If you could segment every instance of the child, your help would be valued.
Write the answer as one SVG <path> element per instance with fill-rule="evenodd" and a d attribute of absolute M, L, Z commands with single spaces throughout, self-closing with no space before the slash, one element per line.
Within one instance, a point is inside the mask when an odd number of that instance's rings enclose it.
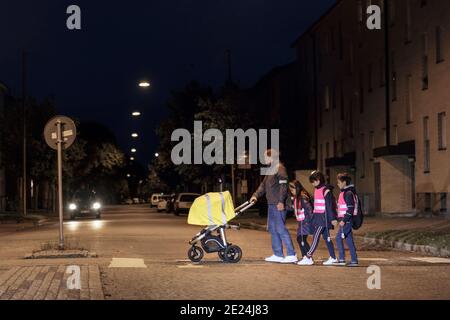
<path fill-rule="evenodd" d="M 351 257 L 351 262 L 346 266 L 351 267 L 358 266 L 358 260 L 352 232 L 352 224 L 353 216 L 358 210 L 357 196 L 355 188 L 351 183 L 351 177 L 346 173 L 340 173 L 337 177 L 337 184 L 341 191 L 338 200 L 338 214 L 339 230 L 336 236 L 336 240 L 339 253 L 339 258 L 338 265 L 346 265 L 345 258 L 344 240 L 345 238 L 349 249 Z"/>
<path fill-rule="evenodd" d="M 295 216 L 298 222 L 297 237 L 297 241 L 301 249 L 302 257 L 306 257 L 307 253 L 310 249 L 307 239 L 309 234 L 313 234 L 313 229 L 311 225 L 312 207 L 310 200 L 311 198 L 309 194 L 300 182 L 295 180 L 289 183 L 289 188 L 290 192 L 293 198 L 293 204 Z"/>
<path fill-rule="evenodd" d="M 337 262 L 333 244 L 328 230 L 333 229 L 332 221 L 336 220 L 335 205 L 335 200 L 332 191 L 333 187 L 325 185 L 325 177 L 320 171 L 314 171 L 309 178 L 310 181 L 315 188 L 314 197 L 314 208 L 312 218 L 312 225 L 314 229 L 314 235 L 312 244 L 310 249 L 302 260 L 297 264 L 303 266 L 307 266 L 315 264 L 312 257 L 317 248 L 321 235 L 326 242 L 326 243 L 330 257 L 322 265 L 330 266 Z"/>

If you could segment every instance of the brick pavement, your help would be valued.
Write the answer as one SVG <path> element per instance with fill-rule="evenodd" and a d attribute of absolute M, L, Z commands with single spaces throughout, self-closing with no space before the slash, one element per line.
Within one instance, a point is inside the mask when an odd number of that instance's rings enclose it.
<path fill-rule="evenodd" d="M 80 279 L 81 289 L 69 289 L 67 286 L 67 281 L 71 273 L 66 273 L 67 265 L 37 265 L 35 266 L 19 266 L 11 268 L 0 274 L 0 300 L 99 300 L 103 300 L 104 298 L 100 277 L 100 273 L 98 265 L 80 265 Z"/>

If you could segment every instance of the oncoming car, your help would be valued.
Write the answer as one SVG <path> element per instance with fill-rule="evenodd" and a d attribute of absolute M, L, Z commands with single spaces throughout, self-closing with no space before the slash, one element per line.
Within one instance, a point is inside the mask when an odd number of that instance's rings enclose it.
<path fill-rule="evenodd" d="M 86 191 L 77 191 L 73 196 L 71 200 L 68 205 L 68 210 L 70 219 L 72 220 L 78 217 L 94 217 L 97 219 L 101 219 L 101 203 L 97 198 L 94 192 Z"/>

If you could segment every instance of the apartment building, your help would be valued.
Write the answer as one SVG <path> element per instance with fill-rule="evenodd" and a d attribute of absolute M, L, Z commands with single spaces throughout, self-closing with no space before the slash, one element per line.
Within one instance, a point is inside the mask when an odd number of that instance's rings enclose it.
<path fill-rule="evenodd" d="M 300 98 L 309 111 L 308 115 L 313 125 L 308 129 L 313 134 L 310 158 L 316 160 L 318 169 L 326 173 L 333 184 L 338 171 L 346 171 L 351 173 L 363 200 L 365 212 L 371 212 L 439 215 L 448 214 L 450 185 L 450 152 L 446 149 L 450 137 L 447 128 L 450 109 L 450 16 L 450 2 L 425 0 L 340 0 L 326 13 L 293 43 L 296 53 L 299 70 Z M 381 11 L 381 29 L 369 30 L 367 26 L 367 8 L 375 4 Z"/>
<path fill-rule="evenodd" d="M 5 209 L 6 203 L 5 176 L 5 172 L 4 165 L 2 160 L 2 156 L 1 151 L 2 153 L 1 142 L 3 138 L 3 137 L 0 136 L 0 211 L 4 211 Z M 5 96 L 7 91 L 7 87 L 3 84 L 0 81 L 0 118 L 3 114 L 5 103 Z"/>

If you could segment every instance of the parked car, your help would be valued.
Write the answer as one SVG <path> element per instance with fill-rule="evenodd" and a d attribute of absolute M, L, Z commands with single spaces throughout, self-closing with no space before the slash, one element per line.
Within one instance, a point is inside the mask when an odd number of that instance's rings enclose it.
<path fill-rule="evenodd" d="M 160 199 L 161 199 L 162 195 L 161 193 L 155 193 L 151 195 L 150 201 L 151 207 L 157 207 L 158 204 Z"/>
<path fill-rule="evenodd" d="M 200 196 L 200 194 L 194 193 L 181 193 L 177 195 L 174 205 L 174 214 L 178 216 L 181 212 L 182 213 L 188 212 L 193 203 L 196 198 Z"/>
<path fill-rule="evenodd" d="M 90 191 L 77 191 L 72 197 L 68 204 L 68 208 L 70 219 L 73 220 L 78 217 L 94 217 L 97 219 L 101 219 L 101 204 L 97 197 L 95 193 Z"/>
<path fill-rule="evenodd" d="M 166 211 L 167 209 L 167 203 L 171 200 L 171 196 L 169 195 L 164 195 L 160 197 L 160 201 L 158 202 L 157 209 L 158 212 Z"/>
<path fill-rule="evenodd" d="M 122 203 L 128 205 L 134 204 L 133 203 L 133 202 L 131 198 L 129 198 L 125 199 Z"/>
<path fill-rule="evenodd" d="M 139 204 L 140 202 L 139 198 L 133 198 L 132 200 L 133 204 Z"/>

